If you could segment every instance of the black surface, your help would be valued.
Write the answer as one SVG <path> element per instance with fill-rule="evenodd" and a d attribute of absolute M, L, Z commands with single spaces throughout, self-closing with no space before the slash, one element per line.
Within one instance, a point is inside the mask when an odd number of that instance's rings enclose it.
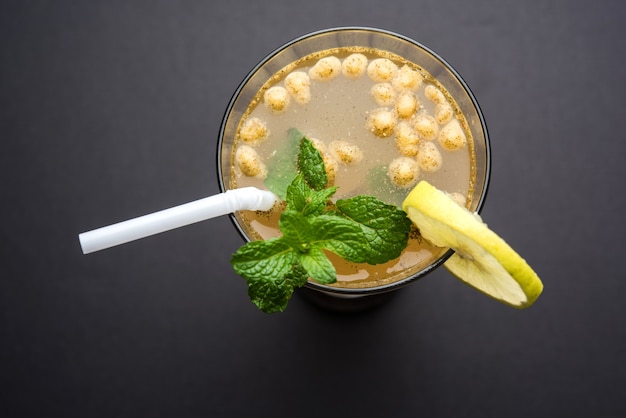
<path fill-rule="evenodd" d="M 3 1 L 0 6 L 1 252 L 0 275 L 0 417 L 276 416 L 607 417 L 626 416 L 626 355 L 624 241 L 624 194 L 626 14 L 620 1 L 323 1 L 203 1 Z M 545 282 L 545 292 L 533 308 L 520 312 L 501 305 L 460 284 L 442 269 L 409 287 L 379 309 L 356 315 L 332 315 L 297 296 L 283 315 L 264 315 L 250 304 L 243 281 L 232 273 L 227 260 L 241 243 L 228 218 L 216 219 L 83 257 L 76 236 L 81 232 L 216 193 L 215 148 L 220 119 L 231 95 L 248 70 L 274 48 L 309 31 L 340 25 L 378 26 L 417 39 L 445 57 L 464 77 L 481 103 L 492 138 L 493 176 L 483 218 L 532 264 Z"/>

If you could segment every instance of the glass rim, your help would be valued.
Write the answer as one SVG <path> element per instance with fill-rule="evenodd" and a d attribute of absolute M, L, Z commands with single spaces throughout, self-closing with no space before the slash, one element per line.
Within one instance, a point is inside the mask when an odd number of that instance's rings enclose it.
<path fill-rule="evenodd" d="M 220 192 L 228 190 L 222 175 L 223 169 L 221 154 L 223 149 L 225 128 L 230 114 L 242 91 L 253 76 L 266 64 L 280 53 L 301 42 L 313 37 L 331 34 L 337 32 L 366 32 L 396 38 L 422 50 L 439 62 L 441 66 L 451 73 L 453 77 L 460 85 L 470 100 L 480 122 L 480 128 L 484 138 L 484 180 L 479 193 L 475 211 L 480 214 L 484 206 L 489 187 L 491 175 L 491 146 L 486 122 L 482 111 L 474 94 L 466 82 L 450 63 L 429 47 L 413 39 L 395 32 L 379 28 L 364 26 L 338 26 L 309 32 L 294 38 L 269 52 L 254 66 L 247 73 L 233 93 L 228 103 L 220 124 L 216 154 L 218 181 Z M 450 257 L 455 253 L 452 249 L 448 249 L 444 254 L 422 269 L 404 278 L 386 284 L 370 287 L 336 287 L 308 281 L 305 286 L 311 289 L 339 297 L 354 297 L 384 293 L 401 288 L 429 274 L 441 266 Z M 237 220 L 234 214 L 230 214 L 229 218 L 242 238 L 249 243 L 249 238 Z"/>

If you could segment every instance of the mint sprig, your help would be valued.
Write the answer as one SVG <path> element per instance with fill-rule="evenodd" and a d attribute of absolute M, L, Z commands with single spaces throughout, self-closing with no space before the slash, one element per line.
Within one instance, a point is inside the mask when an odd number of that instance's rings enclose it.
<path fill-rule="evenodd" d="M 253 303 L 266 313 L 283 312 L 295 288 L 301 287 L 310 279 L 322 284 L 333 284 L 336 280 L 336 270 L 325 252 L 333 252 L 348 261 L 379 264 L 398 257 L 407 244 L 411 222 L 404 212 L 371 196 L 361 196 L 332 202 L 331 198 L 336 193 L 337 187 L 326 187 L 327 178 L 322 156 L 309 139 L 292 129 L 292 138 L 300 135 L 298 156 L 296 166 L 298 170 L 283 193 L 288 205 L 279 220 L 280 237 L 247 243 L 238 249 L 231 259 L 234 270 L 247 281 L 249 295 Z"/>

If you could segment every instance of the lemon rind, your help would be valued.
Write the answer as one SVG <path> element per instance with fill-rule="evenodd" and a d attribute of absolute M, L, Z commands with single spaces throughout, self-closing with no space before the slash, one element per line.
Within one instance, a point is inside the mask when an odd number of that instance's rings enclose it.
<path fill-rule="evenodd" d="M 425 181 L 420 181 L 409 194 L 403 203 L 403 209 L 422 231 L 423 237 L 437 246 L 451 248 L 457 252 L 443 264 L 454 276 L 485 294 L 515 308 L 523 308 L 531 306 L 543 291 L 543 284 L 535 272 L 523 258 L 498 235 L 494 232 L 475 214 L 460 206 L 444 192 Z M 515 294 L 514 288 L 517 284 L 520 293 L 515 297 L 495 293 L 484 286 L 477 285 L 476 277 L 466 277 L 468 263 L 475 263 L 478 270 L 486 267 L 496 277 L 481 277 L 488 280 L 513 281 L 509 283 L 500 282 L 500 286 L 507 287 Z M 459 248 L 459 240 L 470 240 L 483 249 L 488 256 L 476 254 L 476 260 L 470 260 L 462 255 L 465 248 Z M 503 271 L 499 272 L 497 267 L 492 268 L 484 265 L 495 262 L 502 266 Z M 429 226 L 425 224 L 429 219 L 439 224 Z M 435 228 L 436 232 L 430 231 Z M 449 230 L 445 231 L 446 226 Z"/>

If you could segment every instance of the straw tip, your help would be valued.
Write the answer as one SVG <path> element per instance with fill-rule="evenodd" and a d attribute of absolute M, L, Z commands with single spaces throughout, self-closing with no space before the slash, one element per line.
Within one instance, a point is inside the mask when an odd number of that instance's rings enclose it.
<path fill-rule="evenodd" d="M 89 247 L 89 243 L 85 236 L 86 233 L 82 233 L 78 235 L 79 243 L 83 254 L 88 254 L 92 252 L 93 252 Z"/>
<path fill-rule="evenodd" d="M 232 202 L 234 203 L 233 210 L 242 210 L 265 211 L 270 210 L 279 199 L 275 194 L 270 191 L 259 189 L 255 187 L 242 187 L 244 188 L 233 189 L 226 191 L 226 195 L 230 196 Z"/>
<path fill-rule="evenodd" d="M 258 210 L 270 210 L 275 204 L 278 200 L 278 197 L 273 193 L 269 191 L 262 190 L 261 193 L 261 198 L 260 209 Z"/>

